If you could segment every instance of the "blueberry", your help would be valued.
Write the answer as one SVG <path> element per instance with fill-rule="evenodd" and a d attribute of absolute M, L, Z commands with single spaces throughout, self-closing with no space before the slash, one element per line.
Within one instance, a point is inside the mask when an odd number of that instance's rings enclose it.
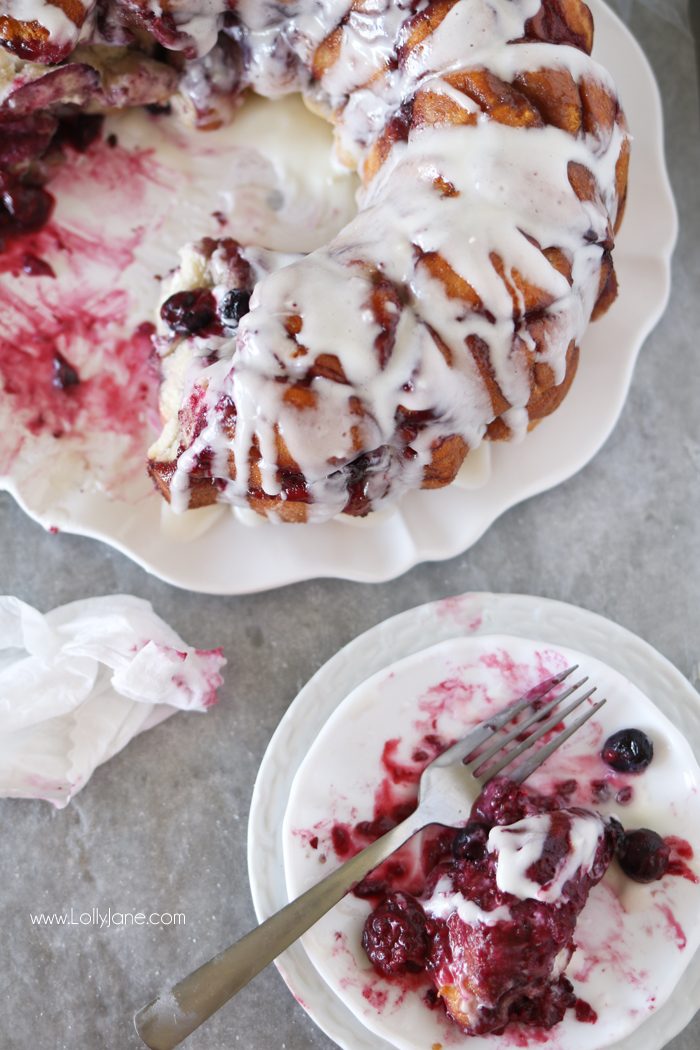
<path fill-rule="evenodd" d="M 199 290 L 183 291 L 171 295 L 163 304 L 160 311 L 161 317 L 174 332 L 189 335 L 201 332 L 211 326 L 216 319 L 216 305 L 212 292 L 204 288 Z"/>
<path fill-rule="evenodd" d="M 67 389 L 71 387 L 76 386 L 80 383 L 80 377 L 77 371 L 66 359 L 59 351 L 55 351 L 52 363 L 53 372 L 52 379 L 52 385 L 58 389 Z"/>
<path fill-rule="evenodd" d="M 54 145 L 68 145 L 81 154 L 86 152 L 90 145 L 100 137 L 104 121 L 104 114 L 95 114 L 77 113 L 65 115 L 60 121 L 58 130 L 54 138 Z"/>
<path fill-rule="evenodd" d="M 646 828 L 625 832 L 618 846 L 618 860 L 622 869 L 627 876 L 638 882 L 647 883 L 660 879 L 667 871 L 671 849 L 656 832 Z"/>
<path fill-rule="evenodd" d="M 490 828 L 482 823 L 471 821 L 459 830 L 452 844 L 452 851 L 455 859 L 463 859 L 473 861 L 479 861 L 484 857 Z"/>
<path fill-rule="evenodd" d="M 40 187 L 22 183 L 16 178 L 6 173 L 0 173 L 0 231 L 13 235 L 35 231 L 41 228 L 49 219 L 53 206 L 53 199 L 49 193 Z"/>
<path fill-rule="evenodd" d="M 232 327 L 236 326 L 244 315 L 249 312 L 250 293 L 246 291 L 238 289 L 234 289 L 227 292 L 220 302 L 219 309 L 219 313 L 222 320 L 228 327 Z"/>
<path fill-rule="evenodd" d="M 651 763 L 654 751 L 652 742 L 645 733 L 638 729 L 630 728 L 615 732 L 606 740 L 601 752 L 602 759 L 616 771 L 626 773 L 641 773 Z"/>

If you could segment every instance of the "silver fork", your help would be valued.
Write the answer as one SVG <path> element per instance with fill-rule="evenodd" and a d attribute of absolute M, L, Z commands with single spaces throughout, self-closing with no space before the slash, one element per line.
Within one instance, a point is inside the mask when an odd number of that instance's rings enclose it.
<path fill-rule="evenodd" d="M 483 787 L 592 696 L 595 686 L 577 696 L 562 710 L 560 704 L 579 691 L 588 679 L 583 678 L 543 705 L 540 701 L 576 669 L 576 665 L 544 681 L 508 707 L 476 726 L 472 731 L 433 760 L 421 774 L 418 805 L 413 814 L 239 940 L 141 1009 L 133 1018 L 138 1035 L 151 1050 L 172 1050 L 323 916 L 363 878 L 418 831 L 432 823 L 455 827 L 468 819 L 473 804 Z M 509 779 L 521 783 L 604 705 L 602 699 L 508 773 Z M 507 751 L 503 749 L 535 725 L 533 731 Z M 503 735 L 499 732 L 511 722 L 515 723 Z"/>

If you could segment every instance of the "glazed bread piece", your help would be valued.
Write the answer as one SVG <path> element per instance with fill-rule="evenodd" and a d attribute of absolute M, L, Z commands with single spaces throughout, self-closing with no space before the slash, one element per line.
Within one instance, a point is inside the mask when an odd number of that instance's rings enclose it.
<path fill-rule="evenodd" d="M 71 54 L 69 59 L 56 66 L 48 66 L 26 60 L 0 48 L 0 180 L 5 191 L 26 192 L 41 196 L 41 187 L 51 173 L 58 150 L 54 146 L 60 139 L 60 131 L 84 114 L 97 115 L 116 108 L 166 103 L 177 89 L 180 76 L 175 69 L 136 49 L 120 46 L 80 44 Z M 0 214 L 0 228 L 9 216 Z M 96 133 L 99 121 L 87 121 L 84 125 L 94 124 Z"/>
<path fill-rule="evenodd" d="M 463 858 L 443 863 L 433 874 L 430 895 L 422 904 L 433 934 L 426 966 L 449 1016 L 467 1035 L 483 1035 L 500 1031 L 512 1021 L 550 1028 L 561 1021 L 567 1009 L 576 1007 L 576 996 L 565 972 L 575 949 L 575 925 L 592 889 L 604 875 L 613 858 L 619 829 L 594 813 L 576 810 L 559 810 L 527 817 L 507 827 L 492 829 L 485 854 L 479 861 Z M 521 857 L 541 847 L 542 856 L 525 873 Z"/>
<path fill-rule="evenodd" d="M 358 215 L 330 244 L 260 279 L 250 300 L 250 311 L 216 348 L 217 360 L 205 369 L 207 334 L 180 330 L 164 341 L 164 370 L 168 373 L 169 348 L 178 348 L 181 408 L 174 423 L 172 395 L 164 406 L 166 435 L 151 451 L 150 470 L 159 487 L 177 510 L 223 500 L 284 522 L 323 521 L 337 514 L 364 515 L 412 488 L 438 488 L 452 482 L 468 451 L 485 439 L 516 438 L 558 406 L 575 376 L 579 343 L 590 319 L 602 313 L 617 294 L 611 252 L 624 205 L 629 147 L 624 121 L 610 77 L 589 56 L 593 29 L 587 6 L 575 0 L 436 0 L 414 14 L 409 6 L 353 4 L 314 47 L 292 18 L 279 32 L 275 49 L 252 50 L 263 33 L 265 4 L 245 36 L 247 4 L 238 6 L 238 30 L 251 56 L 246 82 L 263 95 L 301 86 L 309 103 L 334 121 L 339 155 L 359 170 L 363 183 Z M 188 288 L 193 292 L 215 286 L 205 266 Z M 188 352 L 196 368 L 181 369 Z"/>
<path fill-rule="evenodd" d="M 194 0 L 189 4 L 168 0 L 162 5 L 153 0 L 8 0 L 0 12 L 0 177 L 11 184 L 17 175 L 33 186 L 46 179 L 51 167 L 42 161 L 54 143 L 61 121 L 82 113 L 97 114 L 131 106 L 162 105 L 176 100 L 180 112 L 192 121 L 206 127 L 230 118 L 241 91 L 237 72 L 241 60 L 234 42 L 223 34 L 217 46 L 218 26 L 226 19 L 220 0 Z M 207 98 L 198 109 L 191 100 Z"/>
<path fill-rule="evenodd" d="M 227 5 L 219 0 L 81 0 L 5 0 L 0 16 L 0 41 L 9 51 L 26 60 L 49 65 L 56 65 L 69 58 L 79 42 L 85 42 L 123 45 L 137 40 L 147 48 L 150 39 L 173 51 L 182 51 L 189 59 L 207 53 L 215 45 L 219 28 L 224 22 Z"/>
<path fill-rule="evenodd" d="M 391 980 L 422 972 L 432 981 L 438 1000 L 458 1027 L 469 1036 L 501 1033 L 512 1022 L 550 1030 L 574 1007 L 582 1019 L 595 1020 L 593 1008 L 579 1001 L 566 972 L 576 947 L 576 923 L 593 887 L 602 879 L 619 846 L 623 833 L 618 821 L 578 807 L 562 807 L 562 797 L 543 795 L 498 777 L 487 785 L 464 828 L 443 831 L 432 847 L 433 866 L 419 897 L 389 888 L 380 880 L 379 900 L 366 921 L 361 942 L 376 972 Z"/>
<path fill-rule="evenodd" d="M 617 294 L 611 254 L 624 203 L 630 144 L 610 77 L 589 57 L 594 27 L 583 0 L 354 0 L 241 1 L 223 11 L 219 0 L 112 0 L 93 7 L 69 0 L 13 0 L 0 27 L 0 39 L 21 65 L 0 92 L 0 115 L 11 171 L 25 171 L 28 151 L 40 156 L 64 111 L 101 109 L 170 98 L 189 119 L 209 127 L 227 117 L 247 88 L 269 97 L 300 89 L 309 105 L 335 123 L 338 156 L 362 175 L 359 215 L 329 244 L 301 260 L 264 260 L 247 314 L 206 329 L 163 328 L 160 345 L 164 360 L 163 435 L 151 452 L 149 470 L 176 510 L 223 500 L 281 521 L 323 521 L 339 513 L 364 515 L 411 489 L 449 485 L 468 451 L 485 439 L 517 438 L 560 403 L 575 376 L 579 343 L 590 318 L 602 313 Z M 175 288 L 196 294 L 214 289 L 217 303 L 230 290 L 205 265 L 176 275 Z M 124 63 L 126 75 L 110 76 L 109 62 Z"/>
<path fill-rule="evenodd" d="M 0 42 L 9 50 L 20 58 L 41 63 L 56 64 L 67 58 L 76 46 L 86 23 L 95 6 L 95 0 L 52 0 L 6 0 L 0 13 Z"/>

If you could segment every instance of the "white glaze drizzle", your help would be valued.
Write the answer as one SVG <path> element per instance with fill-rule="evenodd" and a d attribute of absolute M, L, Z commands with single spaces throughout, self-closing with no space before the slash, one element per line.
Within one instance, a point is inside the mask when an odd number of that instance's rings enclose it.
<path fill-rule="evenodd" d="M 502 905 L 490 911 L 486 911 L 460 893 L 454 891 L 452 881 L 449 876 L 443 876 L 437 882 L 429 899 L 421 902 L 422 908 L 429 917 L 446 920 L 452 915 L 457 915 L 466 925 L 476 925 L 493 926 L 500 922 L 510 922 L 512 917 L 508 906 Z"/>
<path fill-rule="evenodd" d="M 473 449 L 479 445 L 492 414 L 489 393 L 465 341 L 474 336 L 487 345 L 494 377 L 511 407 L 502 416 L 515 437 L 526 432 L 530 384 L 522 348 L 534 349 L 532 338 L 513 315 L 513 295 L 490 261 L 494 251 L 503 259 L 507 278 L 517 269 L 550 297 L 546 351 L 539 359 L 550 366 L 557 384 L 565 377 L 567 348 L 583 334 L 596 299 L 603 238 L 615 215 L 614 170 L 624 134 L 617 123 L 605 141 L 581 134 L 577 139 L 555 128 L 513 129 L 487 120 L 473 100 L 444 79 L 461 68 L 487 68 L 509 83 L 518 73 L 546 68 L 567 70 L 576 81 L 590 77 L 612 93 L 610 77 L 584 53 L 568 46 L 538 43 L 511 45 L 540 6 L 540 0 L 459 0 L 421 43 L 396 62 L 409 15 L 428 9 L 404 0 L 366 0 L 358 10 L 346 0 L 292 0 L 282 7 L 272 0 L 238 0 L 231 34 L 246 43 L 245 83 L 267 96 L 303 88 L 314 103 L 336 114 L 340 155 L 359 165 L 391 116 L 421 88 L 447 95 L 477 120 L 474 125 L 414 130 L 408 143 L 398 143 L 360 199 L 361 213 L 329 246 L 262 281 L 239 331 L 215 342 L 216 365 L 202 367 L 213 347 L 196 339 L 177 345 L 178 392 L 187 397 L 197 385 L 206 390 L 210 420 L 193 445 L 179 459 L 172 485 L 173 506 L 183 510 L 188 504 L 189 470 L 205 448 L 211 448 L 225 484 L 224 498 L 243 506 L 248 499 L 250 443 L 258 445 L 263 491 L 280 495 L 277 435 L 281 435 L 309 485 L 312 519 L 322 520 L 343 509 L 346 481 L 331 469 L 357 456 L 356 427 L 363 430 L 362 449 L 392 446 L 397 404 L 413 411 L 433 411 L 440 418 L 412 442 L 415 460 L 400 459 L 399 449 L 387 450 L 373 505 L 419 484 L 436 441 L 456 433 Z M 409 292 L 410 306 L 402 311 L 388 366 L 379 368 L 374 343 L 378 329 L 368 308 L 369 280 L 352 264 L 358 258 Z M 167 11 L 198 55 L 212 54 L 222 20 L 222 0 L 172 0 Z M 315 406 L 302 411 L 286 403 L 280 377 L 302 379 L 318 353 L 337 356 L 351 386 L 314 378 Z M 470 311 L 415 262 L 415 251 L 436 252 L 477 291 L 488 312 Z M 55 43 L 75 38 L 76 28 L 60 7 L 38 0 L 8 0 L 8 14 L 44 25 Z M 602 197 L 598 203 L 579 202 L 568 181 L 567 164 L 575 160 L 593 172 Z M 338 53 L 314 85 L 308 72 L 316 50 L 340 25 Z M 215 416 L 222 392 L 234 399 L 238 420 L 232 449 Z M 572 265 L 572 288 L 525 235 L 562 250 Z M 200 107 L 206 104 L 207 81 L 192 68 L 184 73 L 183 89 Z M 283 328 L 283 313 L 302 315 L 305 358 Z M 432 185 L 436 176 L 454 184 L 459 196 L 439 198 Z M 157 448 L 173 449 L 175 429 L 172 414 Z M 439 335 L 454 357 L 449 368 L 426 326 Z M 234 90 L 234 77 L 219 69 L 215 78 L 220 89 Z M 162 0 L 146 0 L 145 10 L 162 16 Z M 230 450 L 236 461 L 236 481 L 227 482 Z M 348 394 L 360 397 L 364 416 L 360 422 Z M 181 359 L 192 358 L 188 376 Z"/>
<path fill-rule="evenodd" d="M 165 15 L 172 19 L 177 29 L 187 37 L 180 46 L 187 47 L 194 55 L 203 56 L 215 46 L 226 5 L 220 0 L 170 0 L 166 7 L 158 0 L 142 0 L 135 5 L 159 19 Z M 80 4 L 84 12 L 76 24 L 60 6 L 44 0 L 6 0 L 2 12 L 22 22 L 36 22 L 47 31 L 49 40 L 55 47 L 68 49 L 76 44 L 79 39 L 89 42 L 94 42 L 100 39 L 94 29 L 92 16 L 96 7 L 96 0 L 71 0 Z M 114 17 L 116 25 L 129 25 L 129 18 L 123 19 L 121 0 L 115 0 L 107 5 L 104 13 Z M 177 41 L 170 45 L 177 49 Z"/>
<path fill-rule="evenodd" d="M 77 25 L 58 4 L 50 3 L 45 0 L 5 0 L 2 13 L 21 22 L 28 23 L 36 22 L 48 32 L 50 42 L 60 48 L 72 46 L 78 41 L 80 29 L 87 14 L 94 6 L 94 0 L 78 0 L 85 13 Z"/>
<path fill-rule="evenodd" d="M 528 877 L 527 872 L 541 857 L 551 826 L 551 814 L 545 813 L 528 817 L 509 826 L 497 826 L 490 830 L 487 847 L 489 851 L 496 854 L 496 882 L 499 890 L 522 899 L 532 899 L 554 904 L 561 900 L 565 884 L 581 870 L 584 874 L 591 869 L 599 842 L 605 827 L 601 818 L 595 814 L 571 813 L 569 833 L 571 849 L 561 860 L 553 879 L 543 886 Z"/>
<path fill-rule="evenodd" d="M 220 497 L 242 507 L 249 501 L 249 449 L 257 444 L 263 492 L 283 496 L 278 469 L 278 435 L 282 438 L 308 484 L 310 520 L 325 520 L 341 511 L 347 499 L 346 479 L 334 469 L 357 457 L 357 426 L 362 430 L 362 450 L 388 447 L 375 482 L 373 508 L 419 485 L 436 441 L 458 433 L 470 448 L 478 447 L 493 416 L 490 395 L 466 341 L 473 336 L 487 345 L 494 378 L 511 407 L 502 416 L 516 438 L 527 430 L 530 381 L 524 349 L 534 350 L 533 338 L 519 322 L 522 309 L 510 277 L 516 269 L 548 296 L 546 344 L 538 359 L 551 367 L 555 384 L 565 379 L 567 349 L 581 339 L 597 297 L 603 241 L 616 214 L 615 166 L 625 134 L 617 123 L 605 141 L 582 132 L 577 139 L 556 127 L 517 129 L 490 121 L 474 101 L 443 79 L 452 70 L 487 67 L 508 82 L 519 72 L 548 68 L 568 70 L 576 81 L 589 77 L 612 92 L 610 77 L 584 53 L 570 47 L 537 43 L 509 45 L 539 8 L 539 0 L 461 0 L 402 66 L 388 68 L 407 13 L 402 4 L 379 1 L 348 14 L 348 2 L 286 4 L 283 22 L 277 5 L 246 0 L 235 8 L 252 56 L 245 80 L 264 96 L 307 87 L 314 102 L 337 113 L 339 151 L 360 165 L 391 115 L 420 88 L 448 95 L 474 117 L 477 123 L 413 130 L 408 142 L 397 143 L 360 197 L 360 213 L 329 245 L 261 280 L 237 332 L 216 346 L 221 359 L 203 370 L 198 340 L 189 340 L 196 365 L 182 383 L 185 402 L 196 384 L 206 390 L 209 424 L 177 461 L 170 494 L 176 511 L 188 507 L 189 469 L 206 447 L 212 449 L 223 487 Z M 374 343 L 379 330 L 369 307 L 371 267 L 408 293 L 409 305 L 401 311 L 392 355 L 381 369 Z M 472 311 L 416 262 L 416 250 L 438 253 L 475 290 L 486 309 Z M 302 381 L 320 353 L 337 357 L 350 386 L 320 376 L 310 381 L 317 403 L 303 411 L 284 400 L 289 382 Z M 416 457 L 408 461 L 394 442 L 398 404 L 411 411 L 432 411 L 437 418 L 410 443 Z M 339 57 L 310 88 L 307 67 L 316 48 L 345 16 Z M 573 160 L 592 171 L 600 191 L 600 201 L 581 202 L 569 183 L 568 166 Z M 233 442 L 223 433 L 215 411 L 223 393 L 235 403 L 238 418 Z M 571 285 L 528 238 L 545 247 L 559 247 L 572 266 Z M 299 314 L 304 325 L 295 342 L 283 324 L 289 314 Z M 433 183 L 437 176 L 456 187 L 456 196 L 440 196 Z M 493 252 L 502 258 L 511 291 L 491 263 Z M 436 332 L 452 354 L 449 366 L 430 332 Z M 227 481 L 230 451 L 236 463 L 236 479 Z M 363 403 L 360 420 L 352 396 Z"/>

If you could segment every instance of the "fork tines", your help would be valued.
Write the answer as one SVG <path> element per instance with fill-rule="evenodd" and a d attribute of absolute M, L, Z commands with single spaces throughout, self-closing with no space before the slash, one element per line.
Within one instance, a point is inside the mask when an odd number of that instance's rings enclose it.
<path fill-rule="evenodd" d="M 575 710 L 588 701 L 596 690 L 595 685 L 584 691 L 562 709 L 561 704 L 580 690 L 588 680 L 587 675 L 581 678 L 559 695 L 543 704 L 543 698 L 577 669 L 575 665 L 545 681 L 488 722 L 487 727 L 491 729 L 488 739 L 494 742 L 476 756 L 475 751 L 484 743 L 486 738 L 473 745 L 465 756 L 465 762 L 475 755 L 470 764 L 472 773 L 484 784 L 500 773 L 522 754 L 531 749 L 539 740 L 558 726 Z M 507 772 L 508 778 L 521 783 L 604 705 L 604 699 L 592 706 L 570 725 L 554 736 L 552 740 L 536 750 L 514 769 Z M 521 741 L 504 753 L 503 748 L 519 737 Z M 512 723 L 512 727 L 504 735 L 497 731 Z M 535 725 L 533 731 L 522 738 L 522 734 Z M 522 713 L 526 714 L 525 720 L 518 720 Z"/>

